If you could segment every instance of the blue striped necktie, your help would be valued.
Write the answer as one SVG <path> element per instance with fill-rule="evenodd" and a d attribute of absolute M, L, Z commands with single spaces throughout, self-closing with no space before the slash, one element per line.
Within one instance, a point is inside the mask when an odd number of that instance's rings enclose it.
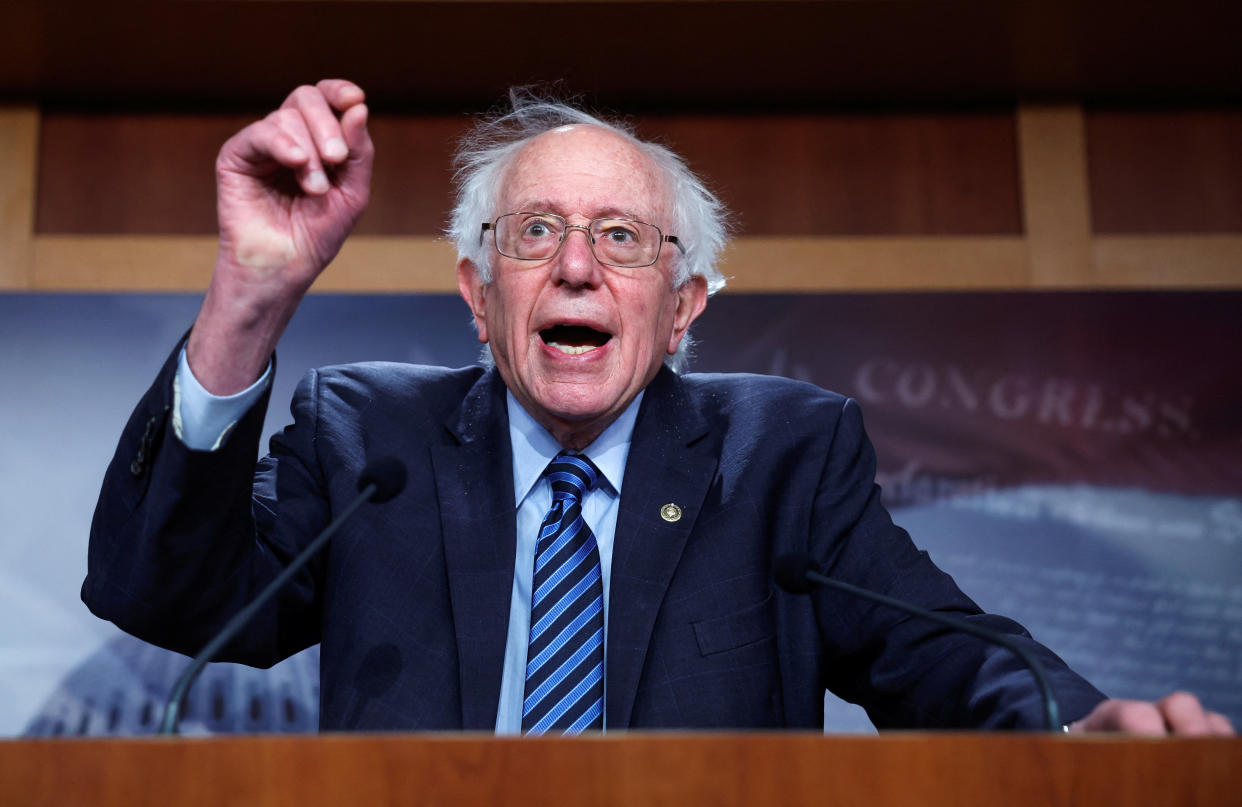
<path fill-rule="evenodd" d="M 572 735 L 587 730 L 603 730 L 604 625 L 603 596 L 600 559 L 595 537 L 582 518 L 582 498 L 599 484 L 599 470 L 584 456 L 561 453 L 548 466 L 545 473 L 551 484 L 554 501 L 541 527 L 536 547 L 531 604 L 531 626 L 528 647 L 522 726 L 523 733 L 535 734 L 554 733 Z"/>

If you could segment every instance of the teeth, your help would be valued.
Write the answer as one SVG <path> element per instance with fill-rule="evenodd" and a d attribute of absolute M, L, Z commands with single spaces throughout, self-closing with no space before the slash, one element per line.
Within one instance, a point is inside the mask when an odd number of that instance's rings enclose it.
<path fill-rule="evenodd" d="M 564 353 L 571 355 L 580 355 L 595 349 L 595 346 L 587 345 L 582 345 L 578 346 L 572 345 L 567 345 L 555 342 L 548 342 L 548 344 Z"/>

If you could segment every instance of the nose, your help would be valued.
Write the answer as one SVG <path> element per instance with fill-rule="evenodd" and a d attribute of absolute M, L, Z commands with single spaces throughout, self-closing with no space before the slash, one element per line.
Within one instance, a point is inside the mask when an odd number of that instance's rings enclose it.
<path fill-rule="evenodd" d="M 592 287 L 599 284 L 603 267 L 595 257 L 589 229 L 581 225 L 567 225 L 564 237 L 553 266 L 553 280 L 575 287 Z M 580 231 L 584 238 L 574 238 L 575 231 Z"/>

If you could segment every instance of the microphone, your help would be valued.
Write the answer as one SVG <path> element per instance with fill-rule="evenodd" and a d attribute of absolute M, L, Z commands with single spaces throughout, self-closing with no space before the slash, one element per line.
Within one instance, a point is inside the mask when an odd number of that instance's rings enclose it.
<path fill-rule="evenodd" d="M 386 502 L 399 494 L 406 484 L 407 475 L 405 465 L 394 457 L 383 457 L 372 461 L 364 468 L 357 483 L 359 494 L 282 572 L 263 589 L 256 598 L 231 618 L 197 655 L 176 682 L 166 703 L 158 735 L 173 735 L 178 733 L 181 708 L 189 689 L 208 662 L 253 619 L 256 613 L 321 549 L 344 522 L 363 504 L 369 502 Z"/>
<path fill-rule="evenodd" d="M 1010 635 L 978 626 L 963 619 L 928 610 L 904 601 L 828 577 L 821 572 L 817 563 L 807 554 L 793 553 L 779 556 L 773 564 L 773 577 L 778 587 L 787 592 L 795 594 L 807 594 L 822 586 L 829 587 L 921 617 L 971 635 L 1002 647 L 1015 654 L 1033 674 L 1041 695 L 1048 730 L 1059 733 L 1063 730 L 1058 706 L 1042 666 L 1036 657 Z"/>
<path fill-rule="evenodd" d="M 360 474 L 357 487 L 364 501 L 375 503 L 387 502 L 399 494 L 404 488 L 407 478 L 406 466 L 396 457 L 384 456 L 371 461 Z M 373 490 L 367 491 L 371 486 Z"/>

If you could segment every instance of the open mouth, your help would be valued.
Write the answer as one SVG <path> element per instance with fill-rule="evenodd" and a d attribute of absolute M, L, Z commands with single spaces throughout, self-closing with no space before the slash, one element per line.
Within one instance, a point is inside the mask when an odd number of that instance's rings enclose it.
<path fill-rule="evenodd" d="M 544 343 L 568 355 L 581 355 L 602 346 L 611 339 L 611 335 L 587 326 L 575 325 L 556 325 L 539 332 Z"/>

